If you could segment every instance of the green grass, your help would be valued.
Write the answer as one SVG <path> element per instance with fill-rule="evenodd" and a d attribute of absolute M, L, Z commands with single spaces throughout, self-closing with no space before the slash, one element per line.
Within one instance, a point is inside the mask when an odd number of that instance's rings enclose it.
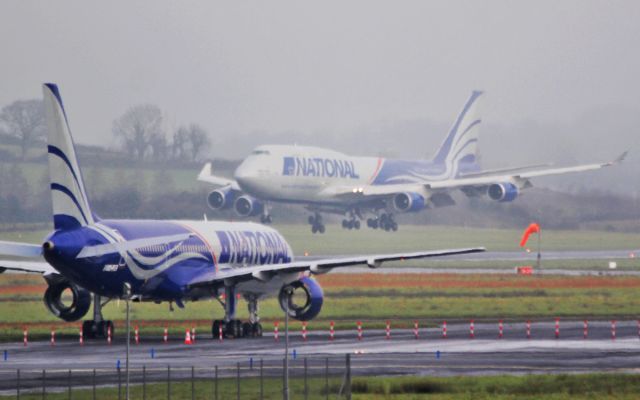
<path fill-rule="evenodd" d="M 551 399 L 555 400 L 576 399 L 637 399 L 640 392 L 640 376 L 631 374 L 581 374 L 577 375 L 536 375 L 512 376 L 450 377 L 439 378 L 425 377 L 358 377 L 353 379 L 352 386 L 353 399 L 393 400 L 446 399 L 496 399 L 500 400 L 531 399 Z M 241 382 L 240 399 L 259 399 L 259 380 L 255 378 L 242 378 Z M 282 380 L 278 378 L 269 378 L 264 380 L 264 399 L 282 399 Z M 191 382 L 173 382 L 171 386 L 171 400 L 191 400 Z M 213 399 L 214 387 L 213 381 L 196 380 L 194 387 L 195 399 Z M 236 398 L 236 379 L 220 379 L 218 383 L 219 399 L 229 399 Z M 314 378 L 308 381 L 309 399 L 325 399 L 324 379 Z M 146 394 L 148 399 L 167 399 L 167 383 L 146 384 Z M 291 379 L 290 384 L 291 399 L 303 398 L 304 384 L 302 379 Z M 97 399 L 111 399 L 118 398 L 118 387 L 97 389 Z M 340 377 L 333 377 L 329 384 L 330 398 L 337 399 L 341 382 Z M 92 399 L 92 389 L 73 390 L 73 398 L 79 400 Z M 131 399 L 142 399 L 142 386 L 132 386 Z M 47 393 L 47 398 L 52 400 L 67 399 L 68 393 Z M 23 399 L 41 399 L 40 393 L 22 394 Z"/>
<path fill-rule="evenodd" d="M 273 226 L 280 231 L 290 244 L 295 254 L 301 255 L 308 251 L 311 255 L 334 254 L 356 254 L 366 252 L 391 252 L 483 246 L 492 251 L 522 251 L 519 245 L 521 230 L 433 226 L 403 225 L 397 233 L 391 233 L 378 230 L 364 229 L 356 231 L 346 231 L 335 224 L 325 235 L 315 235 L 310 232 L 308 225 L 275 225 Z M 545 250 L 634 250 L 640 248 L 640 234 L 593 231 L 551 231 L 543 231 L 542 242 L 543 256 Z M 1 232 L 0 240 L 22 240 L 38 244 L 48 233 L 47 229 L 37 231 L 13 232 Z M 530 245 L 535 245 L 535 239 Z"/>

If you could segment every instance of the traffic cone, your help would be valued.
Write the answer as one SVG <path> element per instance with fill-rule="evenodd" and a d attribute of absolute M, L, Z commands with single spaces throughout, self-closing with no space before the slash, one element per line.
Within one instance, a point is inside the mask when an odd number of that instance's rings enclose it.
<path fill-rule="evenodd" d="M 185 339 L 184 344 L 187 345 L 191 345 L 192 343 L 191 337 L 191 333 L 189 329 L 186 329 L 185 335 Z"/>

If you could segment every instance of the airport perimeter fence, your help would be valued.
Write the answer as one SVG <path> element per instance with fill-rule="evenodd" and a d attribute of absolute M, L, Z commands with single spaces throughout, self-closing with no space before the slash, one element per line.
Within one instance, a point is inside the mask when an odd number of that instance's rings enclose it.
<path fill-rule="evenodd" d="M 129 399 L 154 399 L 181 400 L 212 399 L 217 400 L 238 399 L 254 399 L 267 400 L 284 398 L 285 378 L 285 359 L 251 359 L 247 362 L 217 367 L 196 367 L 178 368 L 153 366 L 129 369 Z M 55 370 L 15 370 L 12 377 L 9 371 L 3 371 L 0 387 L 0 398 L 15 398 L 20 400 L 51 399 L 86 400 L 126 399 L 126 369 L 122 367 L 113 369 Z M 322 399 L 351 399 L 351 354 L 343 356 L 289 359 L 289 398 L 309 400 Z"/>

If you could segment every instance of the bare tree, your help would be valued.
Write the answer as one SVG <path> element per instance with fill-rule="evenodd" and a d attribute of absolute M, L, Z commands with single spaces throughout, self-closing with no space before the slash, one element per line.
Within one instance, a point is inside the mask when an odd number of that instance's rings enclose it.
<path fill-rule="evenodd" d="M 164 138 L 162 127 L 162 113 L 158 106 L 148 104 L 133 106 L 128 110 L 119 118 L 114 121 L 112 130 L 114 135 L 122 141 L 123 148 L 130 156 L 135 158 L 139 161 L 143 160 L 153 141 L 156 146 L 158 142 L 157 138 Z"/>
<path fill-rule="evenodd" d="M 20 100 L 12 103 L 4 107 L 0 113 L 0 122 L 4 127 L 6 133 L 19 139 L 21 147 L 21 155 L 23 160 L 25 159 L 29 148 L 35 140 L 44 135 L 45 130 L 44 125 L 44 109 L 42 100 Z"/>
<path fill-rule="evenodd" d="M 201 152 L 206 150 L 210 145 L 210 140 L 206 132 L 203 128 L 196 124 L 191 124 L 188 128 L 188 136 L 190 144 L 191 156 L 191 161 L 197 161 L 198 156 Z"/>
<path fill-rule="evenodd" d="M 173 158 L 179 160 L 186 159 L 187 147 L 189 140 L 189 135 L 188 130 L 185 126 L 181 126 L 174 132 L 172 144 L 172 154 Z"/>

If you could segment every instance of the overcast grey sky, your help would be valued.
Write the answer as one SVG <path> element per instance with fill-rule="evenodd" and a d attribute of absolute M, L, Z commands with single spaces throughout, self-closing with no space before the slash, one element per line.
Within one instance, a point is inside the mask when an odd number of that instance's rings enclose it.
<path fill-rule="evenodd" d="M 77 142 L 111 144 L 111 122 L 133 104 L 148 102 L 161 106 L 171 126 L 197 121 L 210 132 L 216 145 L 211 156 L 240 157 L 261 140 L 315 142 L 358 154 L 385 146 L 396 156 L 418 156 L 432 153 L 427 145 L 436 145 L 472 89 L 485 89 L 483 146 L 490 154 L 513 153 L 542 142 L 550 154 L 516 156 L 525 161 L 567 160 L 608 156 L 637 144 L 640 109 L 640 2 L 636 1 L 364 1 L 276 2 L 150 1 L 4 1 L 0 6 L 0 37 L 2 42 L 0 107 L 18 99 L 39 97 L 41 81 L 59 82 Z M 419 141 L 421 129 L 437 129 L 425 136 L 425 143 L 393 142 L 402 133 Z M 540 133 L 540 140 L 527 138 Z"/>

